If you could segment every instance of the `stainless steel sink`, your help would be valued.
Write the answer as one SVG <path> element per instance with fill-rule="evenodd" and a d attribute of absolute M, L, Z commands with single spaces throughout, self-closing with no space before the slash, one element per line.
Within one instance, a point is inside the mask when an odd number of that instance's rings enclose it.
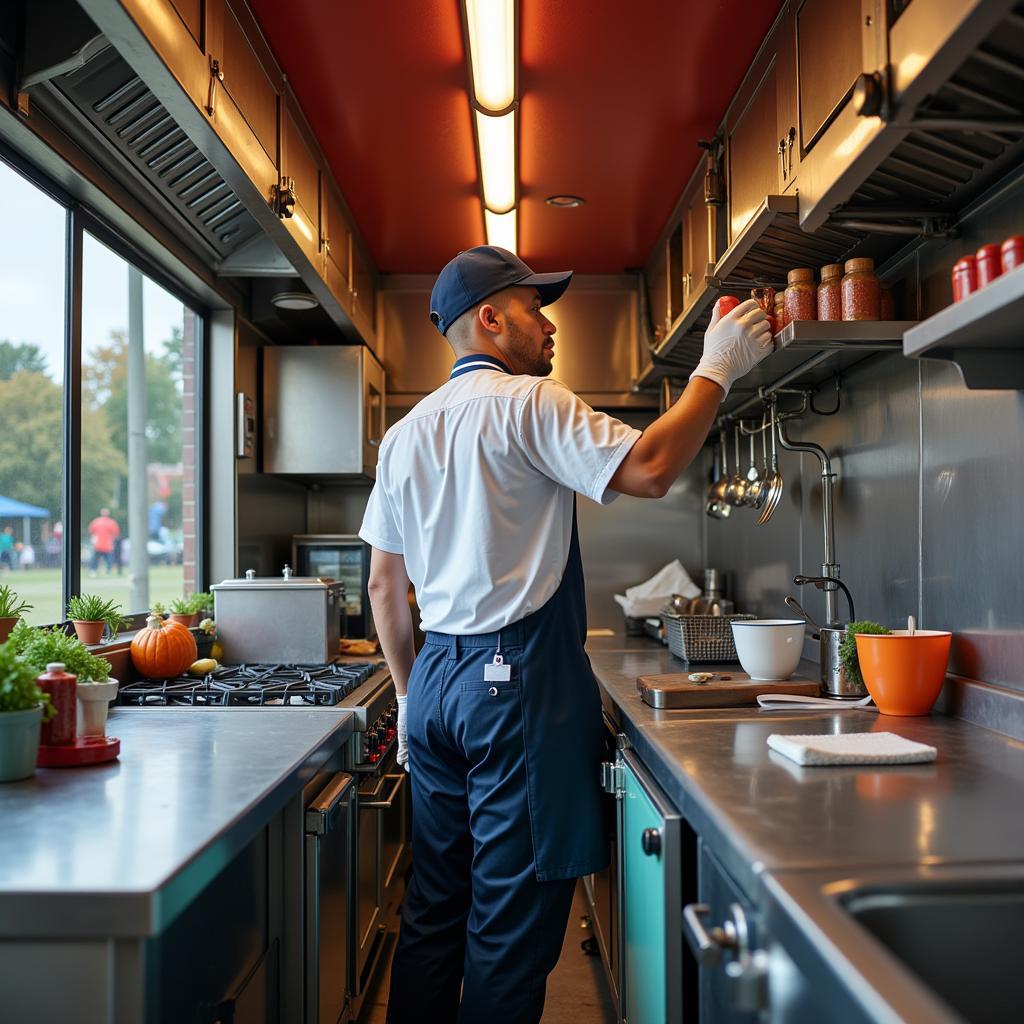
<path fill-rule="evenodd" d="M 857 1022 L 926 1022 L 930 1024 L 993 1024 L 1024 1020 L 1024 975 L 1019 946 L 1024 930 L 1024 864 L 985 864 L 875 868 L 842 876 L 833 871 L 772 872 L 762 876 L 763 926 L 774 942 L 773 961 L 782 965 L 769 980 L 772 1024 L 803 1024 L 816 1018 Z"/>
<path fill-rule="evenodd" d="M 1020 941 L 1024 931 L 1024 883 L 987 880 L 979 883 L 943 882 L 898 888 L 866 888 L 848 893 L 839 901 L 848 913 L 942 999 L 967 1020 L 979 1024 L 999 1024 L 1024 1018 L 1024 971 L 1021 967 Z"/>

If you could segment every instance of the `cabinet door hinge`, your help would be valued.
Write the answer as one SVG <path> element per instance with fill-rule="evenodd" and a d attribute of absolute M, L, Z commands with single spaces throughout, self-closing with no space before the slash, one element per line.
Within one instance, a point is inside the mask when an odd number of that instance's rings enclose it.
<path fill-rule="evenodd" d="M 625 790 L 624 767 L 621 763 L 613 762 L 603 762 L 601 766 L 601 777 L 602 787 L 605 792 L 614 796 L 618 799 L 622 797 Z"/>

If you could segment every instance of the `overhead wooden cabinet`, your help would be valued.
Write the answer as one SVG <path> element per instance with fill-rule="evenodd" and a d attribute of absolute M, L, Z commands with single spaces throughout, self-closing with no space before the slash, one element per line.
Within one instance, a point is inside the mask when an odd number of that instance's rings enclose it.
<path fill-rule="evenodd" d="M 705 201 L 703 175 L 700 168 L 692 178 L 682 197 L 682 220 L 684 244 L 683 271 L 683 310 L 690 310 L 704 295 L 707 289 L 707 280 L 717 255 L 717 208 L 708 206 Z"/>
<path fill-rule="evenodd" d="M 652 331 L 651 343 L 656 347 L 668 335 L 672 321 L 669 290 L 669 265 L 667 241 L 663 238 L 655 247 L 644 269 L 643 276 L 647 294 L 648 314 Z"/>
<path fill-rule="evenodd" d="M 799 109 L 797 85 L 797 44 L 795 15 L 795 5 L 788 5 L 781 15 L 774 34 L 774 42 L 777 53 L 776 60 L 777 126 L 780 182 L 780 193 L 785 194 L 794 192 L 797 187 L 801 158 L 800 134 L 798 129 Z"/>
<path fill-rule="evenodd" d="M 355 235 L 350 235 L 351 310 L 352 319 L 361 336 L 372 345 L 375 338 L 376 275 L 372 262 L 362 244 Z"/>
<path fill-rule="evenodd" d="M 323 254 L 323 268 L 324 278 L 332 294 L 345 310 L 351 314 L 350 245 L 351 229 L 338 191 L 324 174 L 321 184 L 321 243 Z"/>
<path fill-rule="evenodd" d="M 282 132 L 281 177 L 282 201 L 290 204 L 291 214 L 281 219 L 312 265 L 322 271 L 320 216 L 320 168 L 314 144 L 310 142 L 300 121 L 301 116 L 290 93 L 282 106 Z"/>

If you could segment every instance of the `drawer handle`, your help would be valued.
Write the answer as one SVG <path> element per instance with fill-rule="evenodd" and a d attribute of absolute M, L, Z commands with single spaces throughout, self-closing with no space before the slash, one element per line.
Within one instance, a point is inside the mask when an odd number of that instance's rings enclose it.
<path fill-rule="evenodd" d="M 709 966 L 716 966 L 720 961 L 724 949 L 731 948 L 735 942 L 722 927 L 712 927 L 709 931 L 705 929 L 702 919 L 710 913 L 710 908 L 704 904 L 687 904 L 683 911 L 686 938 L 699 964 Z"/>
<path fill-rule="evenodd" d="M 384 776 L 393 781 L 393 787 L 387 799 L 371 801 L 359 804 L 361 809 L 385 810 L 390 810 L 402 787 L 405 783 L 408 775 L 403 771 L 393 775 Z"/>

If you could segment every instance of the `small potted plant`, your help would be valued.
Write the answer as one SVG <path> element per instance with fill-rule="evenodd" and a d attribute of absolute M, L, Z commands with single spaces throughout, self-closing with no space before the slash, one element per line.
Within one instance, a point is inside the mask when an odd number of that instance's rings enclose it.
<path fill-rule="evenodd" d="M 81 737 L 104 735 L 109 702 L 117 695 L 118 681 L 109 677 L 110 663 L 104 658 L 91 654 L 78 638 L 67 633 L 59 626 L 43 629 L 35 629 L 19 625 L 12 634 L 12 640 L 7 646 L 14 646 L 19 649 L 25 662 L 37 673 L 44 671 L 47 664 L 58 662 L 63 663 L 66 671 L 77 676 L 78 719 L 77 734 Z"/>
<path fill-rule="evenodd" d="M 35 683 L 36 672 L 10 645 L 0 645 L 0 782 L 12 781 L 29 777 L 34 773 L 40 738 L 40 727 L 44 716 L 48 719 L 55 713 L 48 696 Z"/>
<path fill-rule="evenodd" d="M 203 658 L 212 657 L 211 653 L 216 640 L 216 625 L 213 619 L 209 618 L 204 618 L 197 627 L 198 631 L 195 635 L 197 647 L 197 658 Z"/>
<path fill-rule="evenodd" d="M 154 602 L 151 607 L 151 615 L 155 616 L 162 619 L 167 616 L 167 607 L 161 602 Z"/>
<path fill-rule="evenodd" d="M 197 592 L 191 596 L 191 605 L 193 613 L 197 616 L 197 621 L 207 618 L 213 618 L 214 599 L 212 593 L 206 592 Z"/>
<path fill-rule="evenodd" d="M 192 597 L 174 598 L 169 605 L 169 620 L 181 624 L 187 628 L 192 626 L 196 619 L 196 615 L 192 602 Z"/>
<path fill-rule="evenodd" d="M 84 594 L 70 598 L 67 609 L 68 618 L 74 626 L 77 635 L 83 644 L 98 644 L 103 637 L 105 629 L 109 631 L 111 641 L 129 621 L 121 614 L 121 607 L 110 599 L 105 599 L 98 595 Z"/>
<path fill-rule="evenodd" d="M 18 595 L 7 585 L 0 585 L 0 643 L 6 642 L 11 632 L 21 616 L 26 612 L 32 610 L 32 605 L 20 600 Z"/>

